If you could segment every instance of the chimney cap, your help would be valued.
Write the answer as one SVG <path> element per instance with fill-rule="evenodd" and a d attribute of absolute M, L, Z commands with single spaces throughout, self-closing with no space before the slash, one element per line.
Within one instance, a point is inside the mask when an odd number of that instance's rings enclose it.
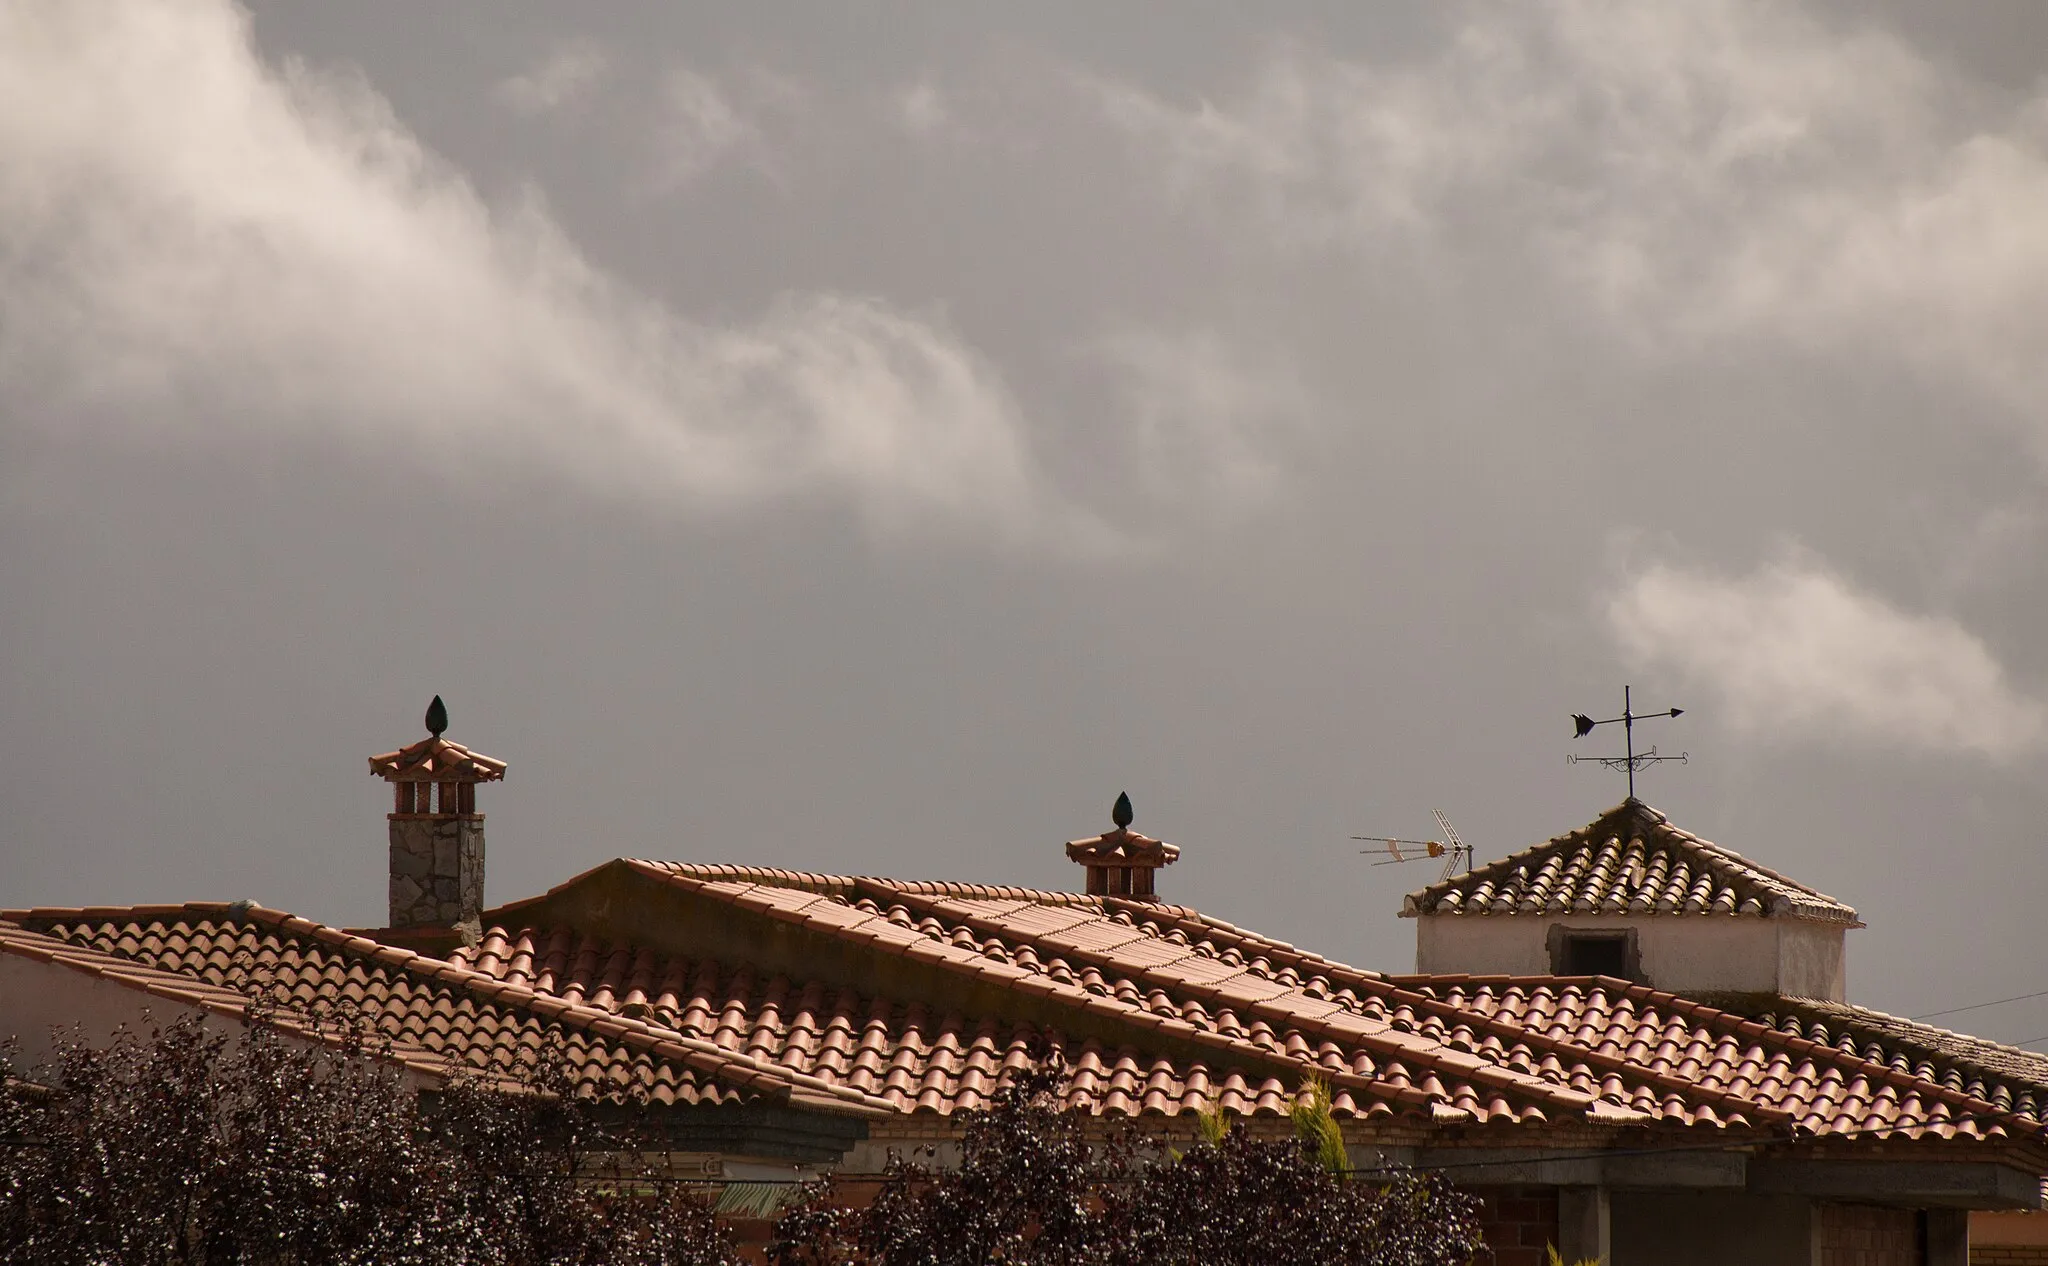
<path fill-rule="evenodd" d="M 1127 793 L 1120 793 L 1112 809 L 1113 828 L 1101 836 L 1067 842 L 1066 849 L 1069 859 L 1081 864 L 1156 867 L 1172 864 L 1179 856 L 1179 847 L 1131 830 L 1135 812 Z"/>
<path fill-rule="evenodd" d="M 444 782 L 486 782 L 503 780 L 507 764 L 436 735 L 403 748 L 369 758 L 370 772 L 389 781 Z"/>
<path fill-rule="evenodd" d="M 473 751 L 442 736 L 449 723 L 447 708 L 441 697 L 436 694 L 429 705 L 424 718 L 429 737 L 394 751 L 369 757 L 372 774 L 393 782 L 482 782 L 503 780 L 507 763 Z"/>

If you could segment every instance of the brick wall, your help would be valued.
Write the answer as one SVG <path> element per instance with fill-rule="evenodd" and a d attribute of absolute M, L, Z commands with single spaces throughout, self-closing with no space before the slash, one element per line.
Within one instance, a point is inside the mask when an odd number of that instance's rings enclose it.
<path fill-rule="evenodd" d="M 2048 1245 L 1982 1245 L 1972 1244 L 1969 1255 L 1970 1266 L 2048 1266 Z"/>
<path fill-rule="evenodd" d="M 1919 1225 L 1914 1211 L 1873 1206 L 1824 1204 L 1816 1206 L 1816 1266 L 1921 1266 Z"/>
<path fill-rule="evenodd" d="M 1546 1248 L 1556 1242 L 1559 1234 L 1558 1209 L 1555 1189 L 1540 1187 L 1475 1187 L 1470 1190 L 1484 1201 L 1481 1216 L 1485 1240 L 1492 1257 L 1483 1252 L 1478 1260 L 1482 1266 L 1490 1262 L 1492 1266 L 1546 1266 Z"/>

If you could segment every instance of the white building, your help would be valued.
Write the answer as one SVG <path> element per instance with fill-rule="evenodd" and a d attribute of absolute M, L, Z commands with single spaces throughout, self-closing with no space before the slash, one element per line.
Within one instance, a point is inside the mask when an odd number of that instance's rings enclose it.
<path fill-rule="evenodd" d="M 1609 976 L 1689 996 L 1756 994 L 1837 1002 L 1845 1000 L 1844 933 L 1864 926 L 1848 905 L 1672 825 L 1662 813 L 1631 798 L 1586 826 L 1407 896 L 1401 915 L 1417 919 L 1417 973 L 1429 974 Z"/>

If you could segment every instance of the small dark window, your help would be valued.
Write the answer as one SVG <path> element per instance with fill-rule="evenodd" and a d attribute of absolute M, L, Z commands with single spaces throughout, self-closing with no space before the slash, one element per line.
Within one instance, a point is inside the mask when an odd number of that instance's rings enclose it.
<path fill-rule="evenodd" d="M 1629 978 L 1627 937 L 1615 934 L 1581 935 L 1566 934 L 1563 940 L 1558 968 L 1559 974 L 1570 976 L 1601 975 L 1625 979 Z"/>

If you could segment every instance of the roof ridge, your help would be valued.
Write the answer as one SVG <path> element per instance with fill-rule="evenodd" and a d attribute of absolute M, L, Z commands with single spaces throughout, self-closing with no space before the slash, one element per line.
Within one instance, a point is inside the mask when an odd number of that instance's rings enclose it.
<path fill-rule="evenodd" d="M 1206 936 L 1222 935 L 1239 943 L 1230 947 L 1242 950 L 1247 946 L 1256 948 L 1262 957 L 1292 960 L 1284 964 L 1299 972 L 1320 975 L 1334 984 L 1340 977 L 1349 982 L 1372 982 L 1386 980 L 1385 974 L 1331 959 L 1267 937 L 1205 914 L 1192 907 L 1154 905 L 1132 902 L 1127 909 L 1134 918 L 1145 917 L 1173 923 L 1181 930 L 1198 929 Z"/>
<path fill-rule="evenodd" d="M 740 882 L 844 896 L 866 885 L 895 892 L 962 897 L 968 899 L 1028 900 L 1042 904 L 1063 905 L 1094 903 L 1098 898 L 1066 891 L 1039 889 L 1026 886 L 942 880 L 911 880 L 864 874 L 831 874 L 739 863 L 698 863 L 649 858 L 620 858 L 627 861 L 707 882 Z"/>
<path fill-rule="evenodd" d="M 1372 1051 L 1378 1059 L 1432 1060 L 1437 1066 L 1434 1070 L 1486 1085 L 1496 1093 L 1516 1095 L 1528 1101 L 1566 1107 L 1585 1112 L 1598 1097 L 1461 1052 L 1423 1035 L 1402 1033 L 1389 1024 L 1347 1011 L 1360 1024 L 1379 1027 L 1384 1033 L 1344 1034 L 1348 1041 Z M 1219 1002 L 1272 1024 L 1276 1014 L 1282 1022 L 1276 1033 L 1289 1029 L 1330 1038 L 1329 1027 L 1321 1023 L 1329 1013 L 1311 1019 L 1295 1011 L 1273 1006 L 1273 998 L 1233 1002 L 1213 984 L 1177 979 L 1169 981 L 1176 990 L 1212 1004 Z M 1118 961 L 1109 950 L 1062 949 L 1061 957 L 1083 959 L 1099 970 L 1106 964 L 1123 974 L 1159 983 L 1152 967 Z M 1015 934 L 995 921 L 966 912 L 951 912 L 950 917 L 985 934 L 1009 942 Z M 1279 1051 L 1274 1058 L 1299 1065 L 1334 1081 L 1329 1070 L 1313 1060 L 1301 1060 Z M 1157 1014 L 1114 998 L 1083 992 L 1086 998 L 1113 1002 L 1146 1018 Z M 1285 994 L 1305 997 L 1299 988 L 1272 983 Z M 1416 1040 L 1435 1048 L 1435 1053 L 1413 1048 Z M 1181 1020 L 1192 1032 L 1213 1036 Z M 1348 1010 L 1333 1002 L 1333 1010 Z M 1379 1077 L 1368 1080 L 1385 1085 Z M 1382 1035 L 1396 1034 L 1399 1041 Z"/>
<path fill-rule="evenodd" d="M 1377 1077 L 1328 1068 L 1280 1050 L 1247 1049 L 1246 1045 L 1225 1035 L 1200 1029 L 1179 1016 L 1166 1016 L 1126 1002 L 1112 995 L 1099 995 L 1077 986 L 1065 985 L 1042 974 L 987 959 L 986 968 L 1001 967 L 1044 985 L 1038 992 L 1058 995 L 1086 1011 L 1146 1030 L 1171 1035 L 1184 1043 L 1227 1054 L 1240 1064 L 1247 1059 L 1284 1066 L 1326 1078 L 1333 1089 L 1366 1090 L 1382 1098 L 1425 1110 L 1437 1100 L 1419 1085 L 1402 1086 Z M 964 966 L 953 957 L 968 952 L 950 943 L 914 933 L 915 940 L 904 945 L 903 953 L 920 953 L 948 971 L 960 972 Z M 811 922 L 801 910 L 769 905 L 762 913 L 793 922 Z M 903 892 L 905 899 L 922 904 L 943 901 L 948 898 Z M 700 885 L 706 882 L 660 870 L 658 875 L 680 883 Z M 844 935 L 848 929 L 836 922 L 821 923 L 830 934 Z M 1576 1093 L 1566 1090 L 1552 1097 L 1569 1101 Z M 1409 1058 L 1417 1058 L 1417 1052 L 1403 1051 Z"/>
<path fill-rule="evenodd" d="M 937 880 L 903 880 L 877 876 L 858 876 L 856 883 L 876 886 L 894 892 L 931 897 L 989 900 L 1021 900 L 1039 904 L 1065 908 L 1095 906 L 1103 901 L 1104 897 L 1058 890 L 1038 889 L 1022 886 Z"/>
<path fill-rule="evenodd" d="M 1666 823 L 1666 829 L 1690 842 L 1697 847 L 1716 855 L 1725 861 L 1748 870 L 1764 881 L 1787 889 L 1796 894 L 1808 896 L 1833 905 L 1847 905 L 1827 893 L 1789 877 L 1732 849 Z"/>
<path fill-rule="evenodd" d="M 145 916 L 158 917 L 171 914 L 227 914 L 239 909 L 261 908 L 252 901 L 192 901 L 177 903 L 155 903 L 107 906 L 39 906 L 0 910 L 0 920 L 23 924 L 35 920 L 98 919 Z"/>
<path fill-rule="evenodd" d="M 2048 1054 L 1951 1029 L 1857 1004 L 1818 999 L 1785 999 L 1794 1004 L 1822 1003 L 1924 1031 L 1964 1040 L 1977 1045 L 1991 1047 L 2048 1063 Z"/>
<path fill-rule="evenodd" d="M 620 858 L 627 861 L 706 881 L 744 882 L 809 891 L 826 892 L 852 888 L 858 877 L 738 863 L 694 863 L 645 858 Z"/>

